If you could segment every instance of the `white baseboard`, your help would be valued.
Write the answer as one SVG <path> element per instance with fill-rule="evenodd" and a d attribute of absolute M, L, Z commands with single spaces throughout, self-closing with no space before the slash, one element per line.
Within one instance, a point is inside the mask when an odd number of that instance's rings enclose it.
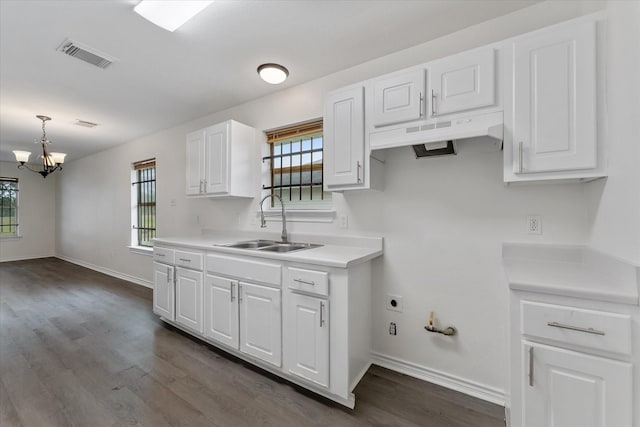
<path fill-rule="evenodd" d="M 424 367 L 417 364 L 372 351 L 371 355 L 373 364 L 386 368 L 420 379 L 472 396 L 483 400 L 503 406 L 505 405 L 505 391 L 481 384 L 462 378 Z"/>
<path fill-rule="evenodd" d="M 55 257 L 68 262 L 108 275 L 114 277 L 127 281 L 149 288 L 153 288 L 153 284 L 149 281 L 144 279 L 129 275 L 120 272 L 96 265 L 80 260 L 61 255 L 56 255 Z"/>
<path fill-rule="evenodd" d="M 55 257 L 54 253 L 49 255 L 45 255 L 27 256 L 5 258 L 0 258 L 0 262 L 8 262 L 19 261 L 37 259 Z"/>

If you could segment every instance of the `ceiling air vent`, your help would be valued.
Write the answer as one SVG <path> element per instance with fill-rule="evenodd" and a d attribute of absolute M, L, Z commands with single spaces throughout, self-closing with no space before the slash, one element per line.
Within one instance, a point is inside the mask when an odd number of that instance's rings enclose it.
<path fill-rule="evenodd" d="M 77 119 L 76 119 L 74 123 L 76 125 L 84 127 L 91 128 L 98 126 L 98 123 L 91 122 L 83 120 Z"/>
<path fill-rule="evenodd" d="M 114 62 L 114 58 L 109 58 L 104 54 L 92 48 L 88 47 L 70 39 L 66 39 L 58 48 L 57 50 L 68 55 L 84 61 L 100 68 L 105 69 Z"/>

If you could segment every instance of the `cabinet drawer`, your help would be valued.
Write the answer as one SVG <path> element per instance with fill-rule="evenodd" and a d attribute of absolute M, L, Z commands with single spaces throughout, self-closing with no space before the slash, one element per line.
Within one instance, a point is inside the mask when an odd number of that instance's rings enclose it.
<path fill-rule="evenodd" d="M 175 251 L 175 265 L 196 270 L 203 270 L 203 258 L 202 254 L 198 253 L 189 252 L 183 251 Z"/>
<path fill-rule="evenodd" d="M 614 313 L 527 301 L 521 301 L 521 324 L 522 334 L 533 337 L 537 337 L 599 350 L 627 355 L 631 354 L 631 316 Z"/>
<path fill-rule="evenodd" d="M 163 263 L 168 264 L 174 264 L 174 250 L 170 249 L 162 248 L 158 247 L 154 247 L 153 252 L 153 257 L 154 261 Z"/>
<path fill-rule="evenodd" d="M 211 254 L 207 256 L 207 271 L 214 274 L 234 277 L 249 281 L 270 284 L 280 287 L 281 283 L 281 268 L 280 264 L 258 261 Z"/>
<path fill-rule="evenodd" d="M 328 274 L 327 272 L 288 267 L 287 284 L 289 289 L 299 290 L 315 294 L 328 296 Z"/>

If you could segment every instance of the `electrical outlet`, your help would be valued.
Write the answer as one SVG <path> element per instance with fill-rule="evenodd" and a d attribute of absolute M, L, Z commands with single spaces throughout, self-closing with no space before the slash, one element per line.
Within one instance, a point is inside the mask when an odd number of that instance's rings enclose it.
<path fill-rule="evenodd" d="M 342 229 L 347 229 L 348 227 L 348 216 L 346 215 L 340 215 L 339 218 L 339 228 Z"/>
<path fill-rule="evenodd" d="M 541 235 L 542 233 L 542 221 L 541 216 L 537 215 L 531 215 L 527 216 L 527 232 L 528 234 L 532 234 Z"/>
<path fill-rule="evenodd" d="M 397 327 L 395 322 L 390 322 L 389 329 L 389 334 L 394 336 L 397 335 Z"/>
<path fill-rule="evenodd" d="M 403 303 L 402 296 L 387 294 L 386 302 L 386 306 L 387 310 L 390 310 L 399 312 L 403 312 Z"/>

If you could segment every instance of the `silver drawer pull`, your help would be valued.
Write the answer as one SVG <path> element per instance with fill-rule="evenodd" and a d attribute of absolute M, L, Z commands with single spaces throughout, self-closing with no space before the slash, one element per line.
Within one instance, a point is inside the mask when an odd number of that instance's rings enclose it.
<path fill-rule="evenodd" d="M 160 253 L 156 253 L 157 256 L 161 257 L 165 257 L 165 254 Z"/>
<path fill-rule="evenodd" d="M 604 336 L 605 332 L 593 329 L 594 328 L 586 328 L 569 325 L 563 324 L 556 322 L 548 322 L 547 325 L 551 327 L 555 327 L 565 329 L 593 334 Z"/>
<path fill-rule="evenodd" d="M 191 260 L 189 259 L 185 259 L 181 258 L 178 260 L 185 262 L 191 262 Z"/>
<path fill-rule="evenodd" d="M 296 282 L 303 284 L 305 284 L 313 286 L 315 285 L 315 282 L 313 281 L 308 281 L 298 278 L 296 278 L 292 279 Z"/>

